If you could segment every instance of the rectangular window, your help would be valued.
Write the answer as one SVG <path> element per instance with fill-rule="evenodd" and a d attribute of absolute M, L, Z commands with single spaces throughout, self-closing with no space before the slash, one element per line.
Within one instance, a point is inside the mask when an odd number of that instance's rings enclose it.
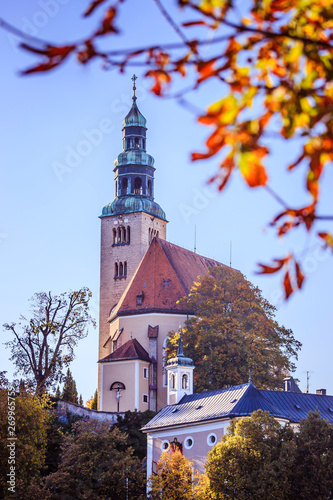
<path fill-rule="evenodd" d="M 148 403 L 149 402 L 149 398 L 147 394 L 143 394 L 143 403 Z"/>
<path fill-rule="evenodd" d="M 146 379 L 148 379 L 148 369 L 149 368 L 145 367 L 143 369 L 143 377 Z"/>

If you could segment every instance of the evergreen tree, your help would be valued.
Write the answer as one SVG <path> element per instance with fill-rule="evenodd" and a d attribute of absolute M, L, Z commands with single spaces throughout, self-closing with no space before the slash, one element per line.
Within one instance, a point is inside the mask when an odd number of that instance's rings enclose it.
<path fill-rule="evenodd" d="M 78 395 L 76 387 L 76 384 L 72 376 L 70 369 L 68 367 L 67 371 L 63 389 L 61 396 L 62 400 L 74 403 L 78 403 Z"/>
<path fill-rule="evenodd" d="M 61 399 L 61 394 L 59 385 L 58 385 L 56 390 L 55 397 L 57 399 Z"/>
<path fill-rule="evenodd" d="M 141 459 L 145 459 L 147 452 L 147 435 L 139 430 L 152 419 L 155 414 L 156 413 L 150 410 L 146 410 L 145 412 L 132 411 L 126 411 L 123 416 L 118 416 L 118 422 L 113 426 L 119 428 L 123 432 L 127 434 L 128 438 L 127 437 L 128 445 L 134 449 L 134 455 Z"/>
<path fill-rule="evenodd" d="M 80 394 L 79 401 L 78 405 L 79 404 L 81 406 L 83 406 L 83 401 L 82 394 Z"/>
<path fill-rule="evenodd" d="M 91 409 L 96 410 L 97 410 L 98 406 L 98 395 L 97 388 L 94 394 L 94 397 L 91 405 Z"/>
<path fill-rule="evenodd" d="M 19 386 L 19 393 L 21 394 L 25 392 L 26 391 L 26 387 L 25 383 L 23 379 L 20 379 Z"/>

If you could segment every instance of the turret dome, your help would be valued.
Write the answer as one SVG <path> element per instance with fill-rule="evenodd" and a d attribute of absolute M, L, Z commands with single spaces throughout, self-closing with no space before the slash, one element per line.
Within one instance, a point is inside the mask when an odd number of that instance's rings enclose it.
<path fill-rule="evenodd" d="M 105 206 L 102 210 L 102 215 L 99 217 L 104 217 L 112 215 L 116 215 L 139 212 L 144 212 L 159 218 L 163 220 L 167 220 L 165 212 L 162 209 L 156 202 L 146 197 L 142 196 L 130 196 L 130 195 L 115 199 L 114 201 Z"/>
<path fill-rule="evenodd" d="M 123 121 L 123 127 L 136 126 L 142 127 L 146 128 L 146 120 L 145 118 L 139 110 L 137 105 L 136 102 L 136 97 L 134 97 L 132 106 L 129 112 L 126 116 Z"/>

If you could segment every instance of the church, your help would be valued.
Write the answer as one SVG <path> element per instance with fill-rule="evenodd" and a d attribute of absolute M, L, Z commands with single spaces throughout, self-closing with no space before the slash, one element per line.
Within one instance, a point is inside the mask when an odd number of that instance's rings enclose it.
<path fill-rule="evenodd" d="M 102 209 L 101 220 L 100 304 L 99 330 L 98 391 L 99 410 L 111 412 L 161 410 L 167 403 L 167 374 L 164 357 L 167 336 L 170 331 L 178 331 L 193 312 L 179 305 L 178 300 L 188 294 L 193 283 L 198 277 L 207 274 L 209 268 L 223 264 L 170 243 L 166 240 L 167 218 L 165 212 L 154 199 L 154 158 L 147 153 L 147 121 L 138 108 L 134 75 L 132 106 L 123 121 L 123 150 L 115 159 L 114 200 Z M 183 387 L 187 391 L 190 380 L 190 367 L 184 367 Z"/>

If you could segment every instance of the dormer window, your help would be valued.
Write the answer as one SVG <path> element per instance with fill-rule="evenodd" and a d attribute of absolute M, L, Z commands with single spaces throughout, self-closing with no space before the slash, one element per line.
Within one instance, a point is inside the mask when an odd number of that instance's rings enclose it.
<path fill-rule="evenodd" d="M 140 306 L 143 304 L 144 296 L 143 290 L 140 295 L 139 293 L 136 297 L 136 304 Z"/>

